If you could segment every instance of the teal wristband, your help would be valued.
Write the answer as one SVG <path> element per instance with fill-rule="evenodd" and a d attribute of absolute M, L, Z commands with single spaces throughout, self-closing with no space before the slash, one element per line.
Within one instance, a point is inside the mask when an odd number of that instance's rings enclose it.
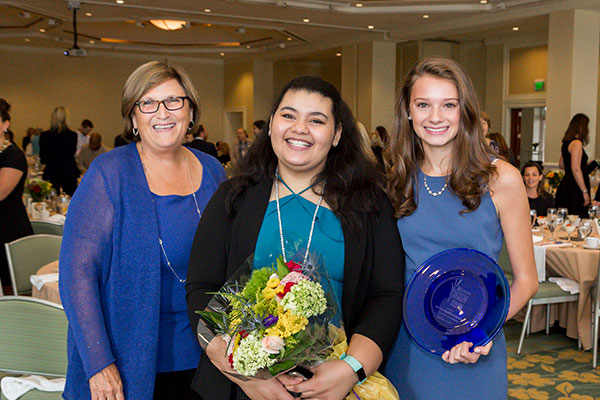
<path fill-rule="evenodd" d="M 358 386 L 368 379 L 361 363 L 352 356 L 343 353 L 340 357 L 340 359 L 348 364 L 353 370 L 357 376 L 358 380 Z"/>

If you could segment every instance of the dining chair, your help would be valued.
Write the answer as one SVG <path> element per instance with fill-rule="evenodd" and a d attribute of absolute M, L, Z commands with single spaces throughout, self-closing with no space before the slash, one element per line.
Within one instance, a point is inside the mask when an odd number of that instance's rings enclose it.
<path fill-rule="evenodd" d="M 35 275 L 38 269 L 52 261 L 58 260 L 62 240 L 62 236 L 51 235 L 46 234 L 26 236 L 9 243 L 5 243 L 5 247 L 13 291 L 16 296 L 32 293 L 32 285 L 30 281 L 30 276 Z"/>
<path fill-rule="evenodd" d="M 67 319 L 62 306 L 44 300 L 23 296 L 5 296 L 0 299 L 0 360 L 0 376 L 40 375 L 48 378 L 65 377 L 67 369 Z M 61 399 L 61 393 L 32 390 L 19 398 L 20 400 L 37 399 Z M 2 394 L 1 399 L 6 399 Z"/>
<path fill-rule="evenodd" d="M 63 234 L 63 229 L 64 225 L 60 223 L 47 221 L 31 221 L 31 224 L 34 234 L 48 234 L 62 236 Z"/>

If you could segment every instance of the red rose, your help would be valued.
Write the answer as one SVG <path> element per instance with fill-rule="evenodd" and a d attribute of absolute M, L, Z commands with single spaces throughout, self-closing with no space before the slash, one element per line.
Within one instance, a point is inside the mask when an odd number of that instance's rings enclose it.
<path fill-rule="evenodd" d="M 242 338 L 244 338 L 248 336 L 248 332 L 245 330 L 240 330 L 239 333 Z"/>
<path fill-rule="evenodd" d="M 232 368 L 233 368 L 233 353 L 231 353 L 230 355 L 229 353 L 228 360 L 229 362 Z"/>
<path fill-rule="evenodd" d="M 40 186 L 36 184 L 31 187 L 31 190 L 35 193 L 39 193 L 41 192 L 41 188 Z"/>
<path fill-rule="evenodd" d="M 286 264 L 290 272 L 292 271 L 296 271 L 300 272 L 302 268 L 301 265 L 300 265 L 293 261 L 288 261 L 287 264 Z"/>
<path fill-rule="evenodd" d="M 288 293 L 290 291 L 291 287 L 295 285 L 297 283 L 291 282 L 289 282 L 285 284 L 284 291 L 284 295 Z"/>

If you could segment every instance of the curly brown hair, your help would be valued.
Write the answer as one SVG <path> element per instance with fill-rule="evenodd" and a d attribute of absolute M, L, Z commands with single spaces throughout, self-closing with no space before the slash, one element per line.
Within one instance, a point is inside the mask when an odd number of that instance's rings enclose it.
<path fill-rule="evenodd" d="M 449 80 L 457 87 L 459 101 L 460 121 L 451 156 L 451 167 L 448 180 L 449 189 L 461 199 L 465 209 L 460 213 L 475 211 L 480 204 L 482 195 L 487 191 L 490 177 L 497 170 L 491 161 L 496 157 L 484 139 L 477 96 L 470 79 L 462 67 L 454 61 L 436 57 L 429 57 L 421 60 L 414 65 L 404 80 L 396 103 L 394 127 L 390 140 L 390 148 L 386 155 L 387 177 L 387 191 L 395 210 L 395 217 L 401 217 L 411 215 L 417 207 L 418 200 L 415 195 L 416 176 L 424 159 L 424 152 L 422 142 L 415 132 L 409 117 L 409 107 L 412 89 L 416 81 L 421 77 L 428 76 Z"/>

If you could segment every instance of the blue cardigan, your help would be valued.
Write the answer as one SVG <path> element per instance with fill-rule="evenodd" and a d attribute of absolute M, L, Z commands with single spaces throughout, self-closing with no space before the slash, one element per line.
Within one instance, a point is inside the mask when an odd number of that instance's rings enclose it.
<path fill-rule="evenodd" d="M 115 361 L 123 381 L 125 399 L 152 399 L 156 370 L 160 307 L 160 249 L 157 244 L 158 223 L 150 192 L 136 147 L 133 143 L 100 155 L 88 169 L 71 202 L 65 226 L 60 257 L 60 295 L 69 321 L 68 342 L 68 368 L 64 399 L 90 399 L 88 379 Z M 202 188 L 212 193 L 225 178 L 224 170 L 215 158 L 191 149 L 203 165 Z"/>

